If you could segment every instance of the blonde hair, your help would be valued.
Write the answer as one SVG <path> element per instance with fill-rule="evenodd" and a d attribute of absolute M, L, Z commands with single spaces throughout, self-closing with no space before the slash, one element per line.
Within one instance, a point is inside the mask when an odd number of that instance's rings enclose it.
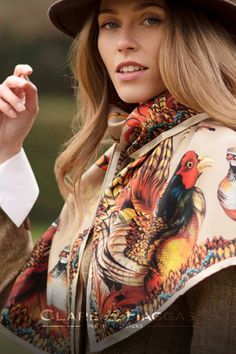
<path fill-rule="evenodd" d="M 197 9 L 180 6 L 169 1 L 170 6 L 167 12 L 167 24 L 161 46 L 159 58 L 160 72 L 167 89 L 179 102 L 200 112 L 207 112 L 219 122 L 232 128 L 236 128 L 236 57 L 235 42 L 220 24 L 206 16 Z M 55 165 L 55 172 L 60 190 L 65 199 L 70 194 L 74 195 L 77 202 L 76 208 L 80 210 L 80 186 L 82 174 L 94 158 L 107 127 L 107 118 L 109 103 L 117 103 L 118 97 L 98 52 L 97 45 L 97 39 L 98 33 L 96 11 L 88 20 L 79 36 L 75 41 L 72 48 L 74 77 L 78 85 L 76 89 L 79 112 L 74 124 L 75 128 L 78 129 L 78 121 L 82 122 L 81 131 L 74 131 L 74 135 L 66 144 L 65 149 L 58 158 Z"/>
<path fill-rule="evenodd" d="M 172 7 L 168 17 L 166 30 L 164 36 L 160 52 L 159 62 L 161 75 L 167 89 L 179 102 L 200 112 L 206 112 L 220 123 L 232 128 L 236 128 L 236 48 L 235 39 L 213 18 L 209 15 L 206 17 L 199 9 L 188 6 L 180 6 L 173 2 Z"/>

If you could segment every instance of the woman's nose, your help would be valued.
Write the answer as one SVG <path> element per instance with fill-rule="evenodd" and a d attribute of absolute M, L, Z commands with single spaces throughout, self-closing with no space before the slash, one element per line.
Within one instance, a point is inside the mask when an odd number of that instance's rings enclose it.
<path fill-rule="evenodd" d="M 118 51 L 123 52 L 132 51 L 136 50 L 138 45 L 136 40 L 131 30 L 129 29 L 121 29 L 119 34 L 118 45 Z"/>

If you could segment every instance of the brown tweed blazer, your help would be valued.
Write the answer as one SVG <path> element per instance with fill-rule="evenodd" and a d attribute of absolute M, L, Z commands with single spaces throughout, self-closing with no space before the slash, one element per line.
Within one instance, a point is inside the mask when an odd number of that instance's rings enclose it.
<path fill-rule="evenodd" d="M 23 266 L 30 254 L 33 246 L 30 229 L 30 224 L 29 219 L 26 219 L 22 225 L 18 228 L 3 211 L 4 210 L 0 209 L 0 255 L 1 253 L 0 262 L 0 309 L 2 308 L 6 300 L 12 285 L 22 266 Z"/>

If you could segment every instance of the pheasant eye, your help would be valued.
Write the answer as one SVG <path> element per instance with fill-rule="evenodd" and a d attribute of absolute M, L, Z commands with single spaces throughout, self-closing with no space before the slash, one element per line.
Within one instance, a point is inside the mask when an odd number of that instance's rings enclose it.
<path fill-rule="evenodd" d="M 193 162 L 191 161 L 189 161 L 186 163 L 186 167 L 189 169 L 191 169 L 193 166 Z"/>

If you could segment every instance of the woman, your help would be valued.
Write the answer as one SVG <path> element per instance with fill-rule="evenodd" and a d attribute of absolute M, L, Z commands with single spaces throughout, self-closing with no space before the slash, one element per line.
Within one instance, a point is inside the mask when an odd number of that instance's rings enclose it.
<path fill-rule="evenodd" d="M 235 352 L 235 289 L 236 153 L 235 117 L 236 113 L 236 63 L 235 34 L 236 2 L 223 0 L 215 1 L 181 1 L 113 0 L 92 1 L 60 0 L 50 7 L 49 16 L 56 27 L 75 38 L 73 49 L 73 68 L 78 87 L 79 115 L 83 122 L 82 130 L 73 137 L 57 160 L 55 169 L 59 187 L 65 199 L 65 205 L 58 219 L 41 238 L 31 253 L 26 222 L 17 229 L 9 218 L 11 213 L 6 208 L 1 217 L 5 230 L 1 236 L 1 248 L 11 249 L 10 244 L 16 245 L 9 255 L 7 262 L 8 276 L 1 276 L 2 325 L 28 343 L 28 347 L 51 353 L 86 353 L 99 351 L 103 353 L 231 353 Z M 13 75 L 1 85 L 0 100 L 3 141 L 2 145 L 4 166 L 19 158 L 22 143 L 37 113 L 37 96 L 35 87 L 26 79 L 32 70 L 26 66 L 17 66 Z M 116 143 L 92 166 L 91 162 L 107 128 Z"/>

